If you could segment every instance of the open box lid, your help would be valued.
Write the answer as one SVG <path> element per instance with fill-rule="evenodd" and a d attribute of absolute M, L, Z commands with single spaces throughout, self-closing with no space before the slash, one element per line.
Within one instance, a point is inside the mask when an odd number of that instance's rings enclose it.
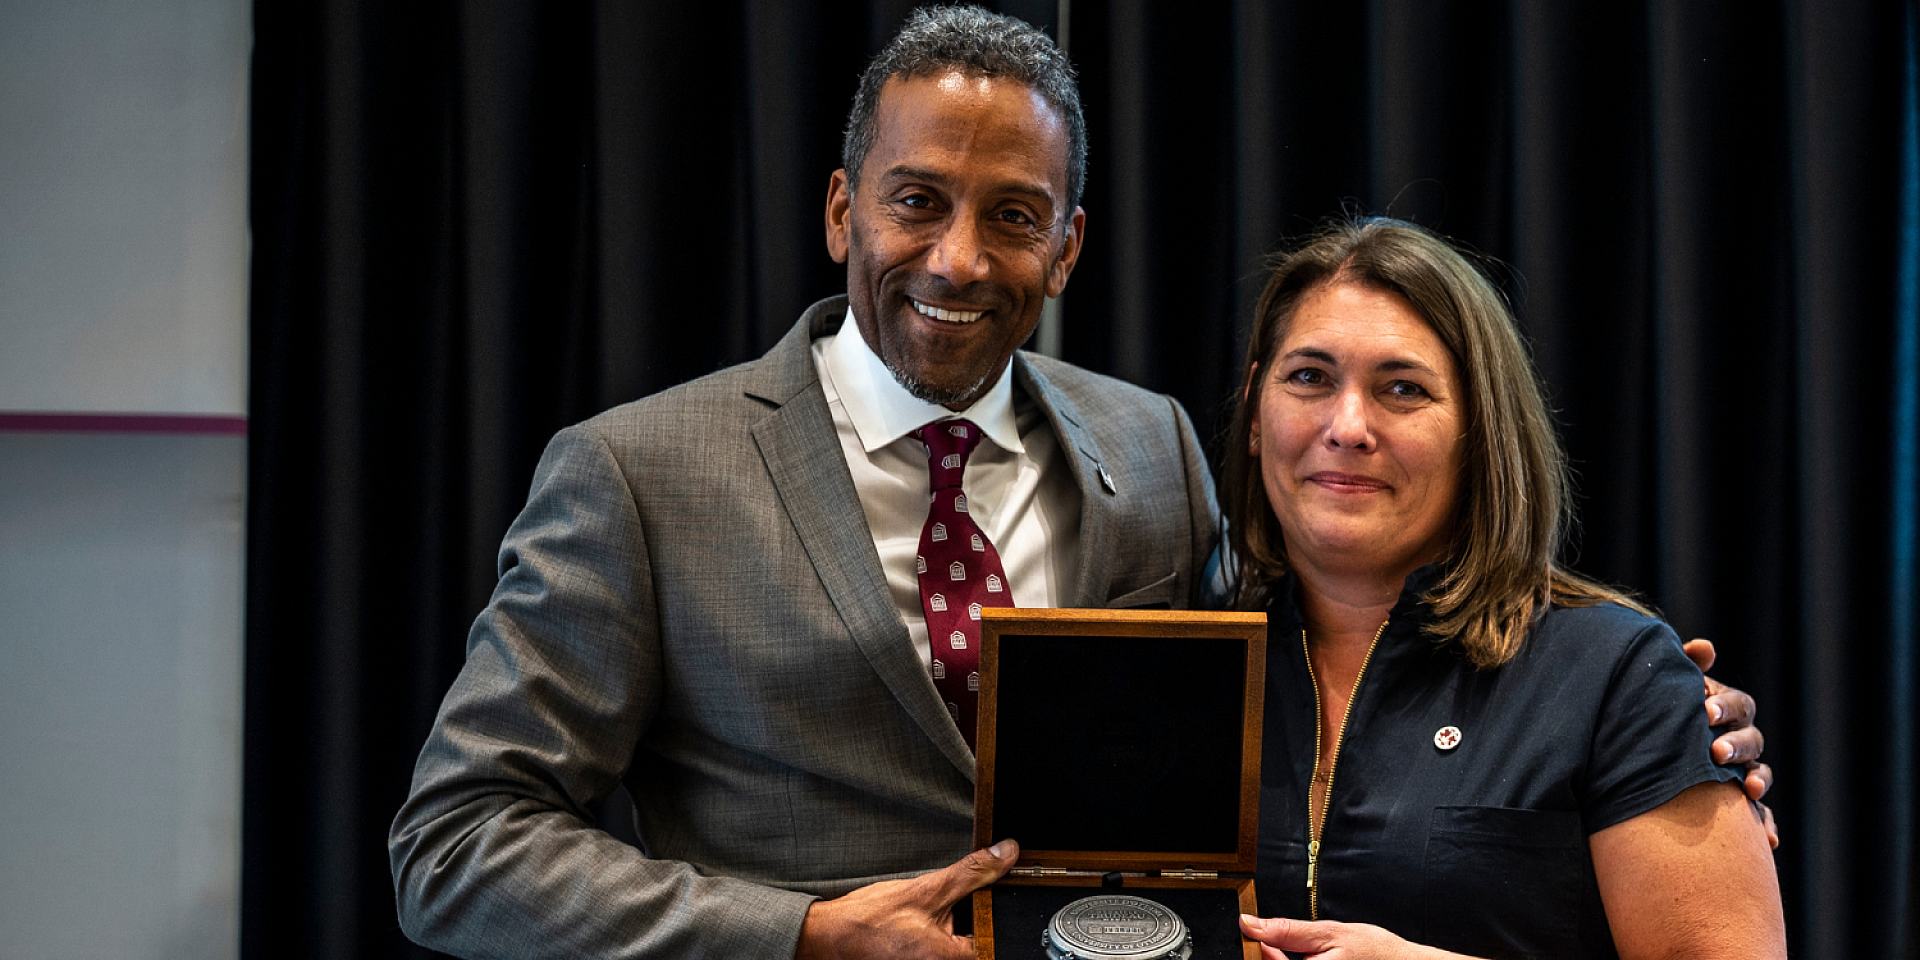
<path fill-rule="evenodd" d="M 974 826 L 975 848 L 1009 837 L 1021 844 L 1020 874 L 1035 865 L 1053 870 L 1253 872 L 1256 866 L 1266 623 L 1261 613 L 987 608 L 983 611 Z"/>

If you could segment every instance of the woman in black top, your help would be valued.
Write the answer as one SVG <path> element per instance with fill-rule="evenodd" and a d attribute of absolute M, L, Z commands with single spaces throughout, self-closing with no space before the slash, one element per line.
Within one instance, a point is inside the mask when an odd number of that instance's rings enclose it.
<path fill-rule="evenodd" d="M 1261 913 L 1275 920 L 1246 919 L 1247 934 L 1274 947 L 1311 956 L 1664 957 L 1784 957 L 1779 891 L 1760 816 L 1741 793 L 1738 774 L 1710 762 L 1700 677 L 1667 627 L 1627 595 L 1576 575 L 1556 562 L 1567 514 L 1567 470 L 1535 377 L 1503 299 L 1475 268 L 1445 243 L 1410 224 L 1378 219 L 1336 224 L 1281 262 L 1262 297 L 1248 354 L 1252 361 L 1223 478 L 1241 605 L 1271 613 L 1259 879 Z"/>

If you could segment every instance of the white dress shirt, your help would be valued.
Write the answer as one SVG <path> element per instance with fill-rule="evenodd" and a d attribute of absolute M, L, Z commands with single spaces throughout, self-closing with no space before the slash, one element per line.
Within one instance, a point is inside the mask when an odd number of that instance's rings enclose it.
<path fill-rule="evenodd" d="M 812 354 L 847 464 L 893 597 L 921 659 L 930 668 L 931 654 L 914 561 L 929 502 L 929 474 L 926 450 L 913 433 L 931 420 L 964 418 L 978 425 L 985 436 L 967 460 L 963 482 L 970 515 L 995 547 L 1009 581 L 1016 607 L 1057 607 L 1071 589 L 1079 568 L 1080 494 L 1043 410 L 1023 393 L 1016 396 L 1010 364 L 984 396 L 963 412 L 917 399 L 901 386 L 865 341 L 849 309 L 839 333 L 813 341 Z"/>

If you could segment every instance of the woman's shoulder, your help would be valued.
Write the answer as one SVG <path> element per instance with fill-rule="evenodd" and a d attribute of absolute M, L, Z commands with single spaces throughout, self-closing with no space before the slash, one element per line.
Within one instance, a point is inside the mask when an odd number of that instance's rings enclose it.
<path fill-rule="evenodd" d="M 1541 618 L 1529 643 L 1541 642 L 1529 652 L 1537 669 L 1563 681 L 1554 700 L 1555 708 L 1582 718 L 1588 729 L 1579 782 L 1585 826 L 1590 834 L 1655 808 L 1694 784 L 1711 780 L 1737 780 L 1740 774 L 1713 764 L 1700 672 L 1681 649 L 1679 638 L 1663 620 L 1611 602 L 1587 607 L 1554 605 Z"/>
<path fill-rule="evenodd" d="M 1589 605 L 1571 606 L 1557 603 L 1550 606 L 1540 616 L 1523 647 L 1522 656 L 1563 662 L 1570 659 L 1613 665 L 1629 655 L 1645 655 L 1663 659 L 1669 656 L 1685 661 L 1677 635 L 1665 621 L 1615 602 L 1603 602 Z"/>
<path fill-rule="evenodd" d="M 1557 601 L 1548 607 L 1541 619 L 1543 624 L 1551 623 L 1560 629 L 1636 634 L 1649 629 L 1666 628 L 1666 623 L 1662 619 L 1634 609 L 1618 602 L 1606 601 L 1581 605 L 1570 605 Z"/>

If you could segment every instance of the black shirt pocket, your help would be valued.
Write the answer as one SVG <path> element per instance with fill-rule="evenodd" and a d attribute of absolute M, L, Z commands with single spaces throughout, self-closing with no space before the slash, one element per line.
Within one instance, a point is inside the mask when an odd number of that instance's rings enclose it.
<path fill-rule="evenodd" d="M 1585 831 L 1579 812 L 1467 806 L 1433 808 L 1425 855 L 1422 905 L 1424 943 L 1481 957 L 1615 957 L 1600 905 Z"/>

